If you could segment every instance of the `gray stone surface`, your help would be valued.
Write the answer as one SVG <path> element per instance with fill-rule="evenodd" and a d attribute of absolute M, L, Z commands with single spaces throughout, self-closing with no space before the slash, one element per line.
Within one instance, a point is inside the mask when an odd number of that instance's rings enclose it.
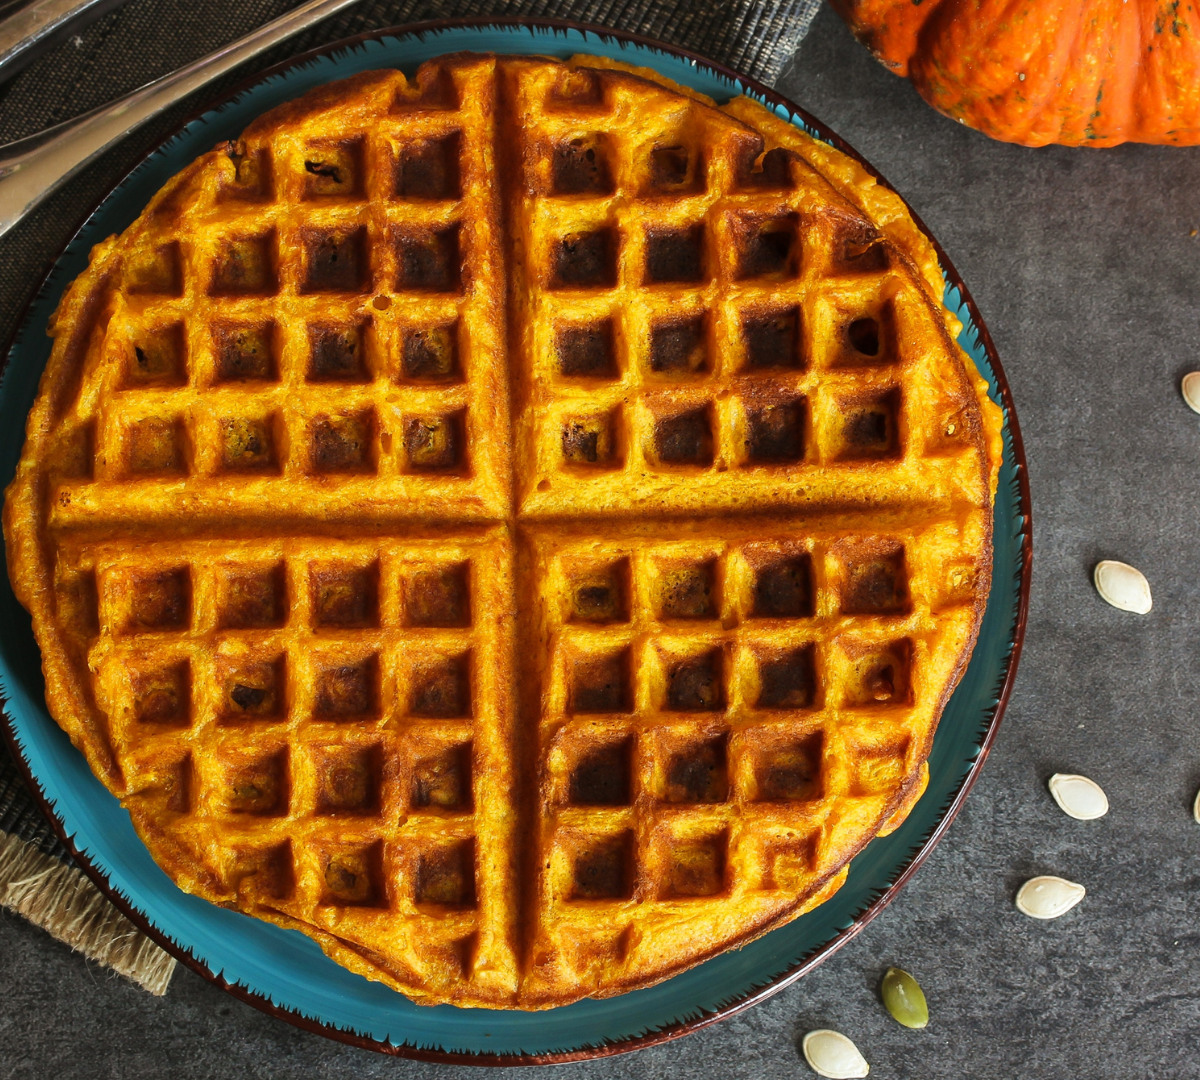
<path fill-rule="evenodd" d="M 1196 302 L 1200 291 L 1200 151 L 1129 146 L 1107 151 L 1031 150 L 994 143 L 931 112 L 908 86 L 874 63 L 826 9 L 779 87 L 839 131 L 895 184 L 937 235 L 975 294 L 1011 379 L 1029 454 L 1035 513 L 1035 583 L 1022 671 L 996 747 L 958 822 L 899 899 L 843 950 L 801 982 L 747 1013 L 674 1044 L 596 1064 L 560 1067 L 556 1077 L 779 1078 L 810 1075 L 796 1047 L 804 1030 L 829 1025 L 852 1035 L 872 1064 L 872 1078 L 1199 1077 L 1200 831 L 1188 809 L 1200 781 L 1198 722 L 1200 419 L 1184 407 L 1177 390 L 1180 375 L 1200 365 Z M 441 1080 L 469 1070 L 390 1060 L 325 1041 L 260 1014 L 184 971 L 161 1001 L 84 962 L 22 920 L 0 913 L 0 1076 L 27 1078 L 331 1078 L 403 1075 Z M 1090 566 L 1100 557 L 1124 558 L 1143 568 L 1155 589 L 1155 611 L 1144 619 L 1105 607 L 1090 587 Z M 1018 883 L 1036 873 L 1059 873 L 1087 884 L 1088 897 L 1055 924 L 1029 922 L 1011 907 Z M 893 963 L 915 972 L 928 994 L 933 1022 L 923 1033 L 898 1028 L 877 1001 L 878 978 Z M 1044 787 L 1053 771 L 1083 771 L 1105 786 L 1113 809 L 1099 822 L 1075 822 L 1057 811 Z"/>

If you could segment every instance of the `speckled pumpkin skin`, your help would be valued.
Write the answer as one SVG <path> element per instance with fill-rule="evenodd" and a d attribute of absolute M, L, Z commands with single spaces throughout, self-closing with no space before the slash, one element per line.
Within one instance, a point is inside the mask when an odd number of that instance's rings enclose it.
<path fill-rule="evenodd" d="M 1102 147 L 1127 142 L 1184 145 L 1200 144 L 1200 8 L 1187 0 L 884 0 L 830 0 L 858 37 L 891 70 L 910 79 L 926 100 L 944 114 L 1000 140 L 1031 146 L 1053 144 Z"/>

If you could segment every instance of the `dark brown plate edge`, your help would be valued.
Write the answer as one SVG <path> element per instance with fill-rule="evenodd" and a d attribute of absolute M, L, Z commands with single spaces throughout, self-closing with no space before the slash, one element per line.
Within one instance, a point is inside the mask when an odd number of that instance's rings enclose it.
<path fill-rule="evenodd" d="M 217 110 L 267 79 L 317 59 L 384 37 L 433 35 L 456 28 L 514 27 L 537 31 L 574 31 L 678 56 L 746 88 L 769 105 L 781 107 L 824 140 L 859 163 L 880 185 L 899 196 L 919 230 L 932 243 L 944 274 L 968 310 L 994 375 L 1006 418 L 1017 475 L 1018 513 L 1022 520 L 1021 564 L 1018 604 L 1006 674 L 980 748 L 936 826 L 893 881 L 854 921 L 816 952 L 745 996 L 693 1019 L 678 1022 L 640 1036 L 581 1049 L 540 1054 L 502 1054 L 443 1051 L 379 1041 L 276 1005 L 268 997 L 228 981 L 164 934 L 130 904 L 72 842 L 15 740 L 4 695 L 0 695 L 0 734 L 39 807 L 81 870 L 133 925 L 182 964 L 246 1004 L 304 1030 L 357 1047 L 397 1057 L 446 1064 L 503 1067 L 562 1064 L 624 1054 L 679 1039 L 753 1007 L 803 977 L 859 934 L 894 898 L 938 844 L 963 805 L 995 741 L 1015 681 L 1027 625 L 1032 565 L 1032 507 L 1026 456 L 1011 390 L 992 338 L 972 296 L 938 241 L 900 193 L 854 148 L 815 117 L 765 85 L 691 51 L 632 33 L 567 20 L 509 17 L 467 18 L 426 21 L 364 32 L 296 55 L 246 77 L 218 100 L 209 102 L 182 120 L 172 134 L 156 139 L 139 161 L 86 212 L 62 249 L 52 258 L 38 287 L 33 290 L 0 356 L 0 375 L 25 327 L 28 309 L 42 293 L 55 266 L 77 235 L 112 192 L 125 183 L 168 140 L 208 112 Z"/>

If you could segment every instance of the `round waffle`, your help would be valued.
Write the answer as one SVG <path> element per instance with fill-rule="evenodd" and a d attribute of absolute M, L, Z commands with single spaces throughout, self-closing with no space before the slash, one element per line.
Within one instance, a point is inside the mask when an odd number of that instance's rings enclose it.
<path fill-rule="evenodd" d="M 602 61 L 456 55 L 404 74 L 367 72 L 277 109 L 173 178 L 125 233 L 100 244 L 54 316 L 54 345 L 3 514 L 10 575 L 42 649 L 49 710 L 126 808 L 154 857 L 184 890 L 311 935 L 334 960 L 423 1002 L 537 1009 L 646 986 L 793 918 L 833 895 L 862 846 L 898 825 L 923 789 L 935 725 L 969 658 L 990 585 L 991 507 L 1001 455 L 1001 418 L 942 304 L 937 257 L 900 202 L 854 162 L 744 98 L 722 107 L 649 74 Z"/>

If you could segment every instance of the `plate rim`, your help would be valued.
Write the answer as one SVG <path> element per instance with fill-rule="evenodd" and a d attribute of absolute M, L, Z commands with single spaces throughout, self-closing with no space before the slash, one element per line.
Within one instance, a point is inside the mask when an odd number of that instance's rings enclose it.
<path fill-rule="evenodd" d="M 0 692 L 0 735 L 42 814 L 77 865 L 117 909 L 156 945 L 207 981 L 254 1008 L 301 1029 L 343 1043 L 395 1057 L 445 1064 L 500 1067 L 550 1065 L 606 1058 L 674 1041 L 753 1007 L 802 978 L 859 934 L 898 894 L 945 835 L 968 796 L 995 741 L 1017 674 L 1027 626 L 1032 572 L 1032 504 L 1027 461 L 1011 389 L 993 339 L 971 293 L 941 245 L 905 198 L 846 140 L 796 103 L 764 84 L 690 50 L 635 33 L 564 19 L 499 16 L 433 19 L 372 30 L 329 42 L 251 73 L 219 96 L 206 99 L 161 136 L 88 208 L 59 250 L 47 261 L 45 270 L 28 296 L 0 354 L 0 376 L 5 372 L 13 351 L 27 329 L 31 309 L 42 295 L 62 258 L 103 204 L 157 153 L 160 148 L 206 114 L 218 111 L 261 83 L 318 59 L 383 38 L 434 35 L 458 29 L 529 31 L 571 31 L 680 57 L 752 92 L 770 106 L 786 110 L 789 119 L 798 118 L 822 140 L 858 162 L 885 189 L 898 196 L 920 232 L 932 244 L 948 286 L 958 292 L 994 375 L 1011 447 L 1016 483 L 1016 517 L 1020 520 L 1019 568 L 1016 612 L 1006 670 L 988 726 L 978 743 L 978 751 L 936 824 L 889 885 L 851 922 L 812 954 L 755 989 L 714 1009 L 643 1034 L 594 1046 L 532 1054 L 452 1051 L 381 1041 L 271 1002 L 270 997 L 229 981 L 161 931 L 111 885 L 105 873 L 74 844 L 17 742 L 6 696 Z"/>

